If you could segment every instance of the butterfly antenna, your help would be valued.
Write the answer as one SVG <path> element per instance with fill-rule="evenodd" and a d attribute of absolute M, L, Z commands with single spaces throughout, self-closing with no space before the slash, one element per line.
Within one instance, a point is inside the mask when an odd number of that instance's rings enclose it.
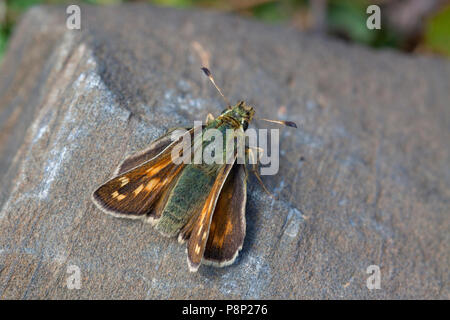
<path fill-rule="evenodd" d="M 297 124 L 291 121 L 274 120 L 260 118 L 257 120 L 261 120 L 274 123 L 281 124 L 290 127 L 297 128 Z"/>
<path fill-rule="evenodd" d="M 224 95 L 221 90 L 216 84 L 214 79 L 209 69 L 205 67 L 202 67 L 201 69 L 209 79 L 217 90 L 224 100 L 226 102 L 227 106 L 229 106 L 231 105 L 227 98 Z"/>

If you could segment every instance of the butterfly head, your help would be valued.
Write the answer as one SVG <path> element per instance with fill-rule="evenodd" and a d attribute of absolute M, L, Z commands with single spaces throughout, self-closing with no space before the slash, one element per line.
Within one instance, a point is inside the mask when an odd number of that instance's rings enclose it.
<path fill-rule="evenodd" d="M 226 109 L 222 112 L 222 115 L 229 117 L 231 117 L 237 121 L 239 122 L 239 123 L 243 128 L 245 130 L 247 129 L 249 124 L 252 120 L 255 112 L 253 108 L 245 103 L 244 101 L 240 101 L 235 105 Z"/>

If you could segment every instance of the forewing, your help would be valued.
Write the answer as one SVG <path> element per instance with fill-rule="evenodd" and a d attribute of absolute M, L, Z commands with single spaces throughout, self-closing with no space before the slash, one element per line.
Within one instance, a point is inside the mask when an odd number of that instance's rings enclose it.
<path fill-rule="evenodd" d="M 182 136 L 187 130 L 191 130 L 191 128 L 175 128 L 170 130 L 165 134 L 151 143 L 149 147 L 139 152 L 129 156 L 118 166 L 114 173 L 114 177 L 134 168 L 155 157 L 159 154 L 172 143 L 178 138 Z"/>
<path fill-rule="evenodd" d="M 93 194 L 93 201 L 99 208 L 105 212 L 116 216 L 130 218 L 143 218 L 147 215 L 159 215 L 154 210 L 157 201 L 167 188 L 172 187 L 174 179 L 176 179 L 184 166 L 184 163 L 178 164 L 173 163 L 171 155 L 171 151 L 178 143 L 182 143 L 182 136 L 178 139 L 167 146 L 160 153 L 146 160 L 149 156 L 144 153 L 138 156 L 131 156 L 134 158 L 129 161 L 125 160 L 118 170 L 119 174 L 114 177 L 98 188 Z M 153 153 L 155 148 L 161 148 L 161 145 L 155 144 L 156 147 L 148 149 L 148 154 Z M 192 134 L 192 130 L 185 134 Z M 134 167 L 127 171 L 127 167 Z M 158 205 L 159 208 L 163 206 Z"/>
<path fill-rule="evenodd" d="M 230 172 L 222 189 L 214 211 L 209 231 L 209 234 L 203 258 L 204 264 L 210 264 L 221 267 L 233 263 L 242 247 L 246 230 L 245 211 L 247 190 L 246 189 L 246 173 L 244 165 L 236 164 Z"/>
<path fill-rule="evenodd" d="M 197 217 L 194 223 L 191 223 L 192 227 L 189 233 L 190 234 L 187 246 L 188 256 L 188 264 L 190 272 L 196 272 L 201 263 L 207 241 L 212 216 L 221 190 L 227 177 L 233 166 L 233 164 L 224 164 L 221 168 L 202 209 Z"/>

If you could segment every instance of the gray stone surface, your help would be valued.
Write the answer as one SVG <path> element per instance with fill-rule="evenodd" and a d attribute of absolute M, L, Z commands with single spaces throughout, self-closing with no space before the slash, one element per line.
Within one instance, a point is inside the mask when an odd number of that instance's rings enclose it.
<path fill-rule="evenodd" d="M 302 34 L 284 27 L 266 25 L 230 15 L 200 11 L 185 11 L 136 5 L 120 7 L 82 7 L 82 31 L 72 31 L 65 29 L 65 8 L 39 7 L 30 10 L 17 28 L 0 71 L 0 298 L 57 298 L 135 298 L 139 299 L 178 298 L 286 298 L 291 299 L 342 298 L 346 299 L 425 298 L 449 299 L 450 111 L 450 65 L 448 61 L 367 49 Z M 202 266 L 197 274 L 187 272 L 185 248 L 172 239 L 163 238 L 147 224 L 110 217 L 94 207 L 89 194 L 106 179 L 125 155 L 145 147 L 168 128 L 202 120 L 209 111 L 216 115 L 223 109 L 223 103 L 199 70 L 201 63 L 192 43 L 199 42 L 211 56 L 211 69 L 232 102 L 242 98 L 256 107 L 257 116 L 271 118 L 285 117 L 298 123 L 298 130 L 282 129 L 280 172 L 263 180 L 280 199 L 270 199 L 252 177 L 247 208 L 247 236 L 240 256 L 234 265 L 221 269 Z M 373 263 L 381 267 L 381 289 L 369 291 L 366 286 L 366 268 Z M 70 264 L 81 269 L 81 290 L 69 290 L 66 286 Z M 285 105 L 287 114 L 279 114 Z"/>

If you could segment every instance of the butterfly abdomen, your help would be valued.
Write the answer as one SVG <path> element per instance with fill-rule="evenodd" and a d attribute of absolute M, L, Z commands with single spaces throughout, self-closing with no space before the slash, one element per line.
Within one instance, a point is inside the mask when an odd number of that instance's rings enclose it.
<path fill-rule="evenodd" d="M 161 216 L 156 225 L 156 229 L 163 234 L 169 236 L 173 236 L 177 235 L 179 231 L 189 220 L 193 215 L 201 211 L 201 207 L 209 193 L 216 178 L 216 175 L 207 172 L 200 167 L 193 165 L 188 165 L 181 174 L 170 194 Z"/>

